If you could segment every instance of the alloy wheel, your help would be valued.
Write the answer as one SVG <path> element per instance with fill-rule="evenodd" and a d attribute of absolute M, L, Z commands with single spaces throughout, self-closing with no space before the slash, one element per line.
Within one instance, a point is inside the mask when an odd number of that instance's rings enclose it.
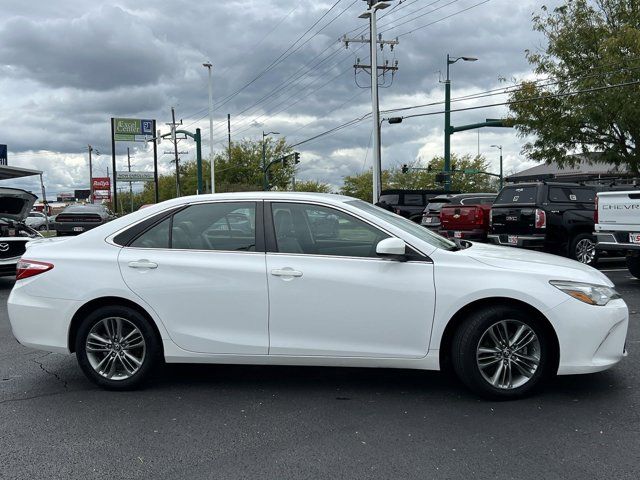
<path fill-rule="evenodd" d="M 119 317 L 107 317 L 97 322 L 90 330 L 85 343 L 86 354 L 90 364 L 96 373 L 110 380 L 125 380 L 136 374 L 143 364 L 146 356 L 146 344 L 142 332 L 129 320 Z"/>
<path fill-rule="evenodd" d="M 595 248 L 595 244 L 591 239 L 585 238 L 577 242 L 575 249 L 575 255 L 577 260 L 582 263 L 588 265 L 592 263 L 595 258 L 596 252 Z"/>
<path fill-rule="evenodd" d="M 502 320 L 493 324 L 483 333 L 477 346 L 476 355 L 477 365 L 484 380 L 497 389 L 514 389 L 522 386 L 530 380 L 538 369 L 541 361 L 541 348 L 539 338 L 531 327 L 519 320 Z"/>

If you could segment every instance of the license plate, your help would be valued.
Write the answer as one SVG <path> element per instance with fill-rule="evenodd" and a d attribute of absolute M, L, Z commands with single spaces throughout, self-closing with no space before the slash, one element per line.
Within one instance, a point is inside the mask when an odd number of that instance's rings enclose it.
<path fill-rule="evenodd" d="M 640 233 L 629 233 L 629 239 L 630 243 L 639 244 L 640 244 Z"/>
<path fill-rule="evenodd" d="M 462 238 L 462 232 L 456 231 L 454 233 L 454 238 Z"/>
<path fill-rule="evenodd" d="M 518 236 L 509 235 L 507 238 L 507 243 L 513 245 L 517 245 L 518 243 Z"/>
<path fill-rule="evenodd" d="M 84 231 L 84 227 L 73 227 L 73 231 L 76 232 L 82 232 Z"/>

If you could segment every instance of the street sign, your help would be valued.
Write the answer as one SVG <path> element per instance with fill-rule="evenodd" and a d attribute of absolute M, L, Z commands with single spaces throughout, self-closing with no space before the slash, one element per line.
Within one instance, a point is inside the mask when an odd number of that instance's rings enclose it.
<path fill-rule="evenodd" d="M 153 121 L 144 119 L 116 118 L 114 120 L 114 141 L 146 142 L 152 139 L 154 135 L 153 128 Z"/>
<path fill-rule="evenodd" d="M 2 144 L 1 146 L 0 144 L 0 165 L 8 165 L 8 152 L 7 145 Z"/>
<path fill-rule="evenodd" d="M 141 182 L 154 181 L 154 173 L 146 171 L 118 171 L 116 174 L 116 180 L 119 182 Z"/>

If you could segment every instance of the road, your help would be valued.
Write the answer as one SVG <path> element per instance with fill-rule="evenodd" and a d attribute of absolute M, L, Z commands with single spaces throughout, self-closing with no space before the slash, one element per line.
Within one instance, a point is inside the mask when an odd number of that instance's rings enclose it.
<path fill-rule="evenodd" d="M 291 479 L 473 479 L 640 479 L 640 374 L 640 323 L 640 281 L 631 278 L 618 261 L 601 266 L 615 283 L 630 307 L 629 356 L 612 370 L 594 375 L 556 378 L 542 393 L 522 401 L 497 403 L 480 400 L 451 379 L 434 372 L 356 369 L 212 366 L 167 366 L 145 390 L 120 393 L 102 391 L 87 382 L 75 362 L 75 357 L 33 351 L 17 344 L 11 335 L 6 312 L 6 300 L 13 281 L 0 280 L 0 479 L 234 479 L 238 478 Z"/>

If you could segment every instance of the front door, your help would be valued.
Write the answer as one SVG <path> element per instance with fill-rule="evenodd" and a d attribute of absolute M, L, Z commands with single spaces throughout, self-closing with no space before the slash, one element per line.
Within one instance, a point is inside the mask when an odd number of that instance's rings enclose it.
<path fill-rule="evenodd" d="M 261 201 L 257 210 L 255 202 L 212 202 L 192 205 L 174 214 L 148 230 L 121 251 L 118 259 L 124 280 L 131 290 L 153 308 L 166 327 L 172 340 L 181 348 L 193 352 L 217 354 L 268 354 L 268 304 L 265 259 L 262 243 Z"/>
<path fill-rule="evenodd" d="M 428 261 L 402 262 L 378 258 L 375 253 L 377 242 L 390 236 L 374 226 L 338 209 L 308 203 L 273 203 L 270 208 L 274 235 L 275 251 L 267 252 L 267 271 L 270 305 L 270 355 L 401 358 L 421 358 L 427 354 L 434 311 L 435 296 L 432 264 Z"/>

